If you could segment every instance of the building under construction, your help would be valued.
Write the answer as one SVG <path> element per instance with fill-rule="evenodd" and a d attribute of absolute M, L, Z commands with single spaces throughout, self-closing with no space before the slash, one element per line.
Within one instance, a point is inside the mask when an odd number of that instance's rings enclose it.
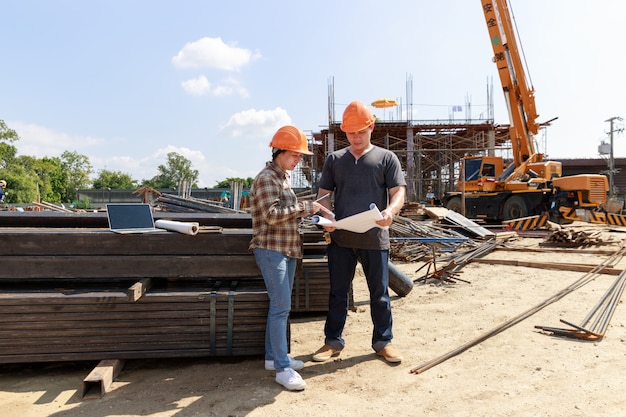
<path fill-rule="evenodd" d="M 433 192 L 437 199 L 446 192 L 455 189 L 462 158 L 467 155 L 498 155 L 506 158 L 509 142 L 508 125 L 495 125 L 493 118 L 493 103 L 489 98 L 487 116 L 472 120 L 471 115 L 463 119 L 445 118 L 433 120 L 414 120 L 412 116 L 411 80 L 407 80 L 407 88 L 408 104 L 397 103 L 393 105 L 399 117 L 394 121 L 378 116 L 371 141 L 374 145 L 393 151 L 400 159 L 407 181 L 407 201 L 425 201 L 427 192 Z M 312 135 L 314 154 L 310 161 L 303 161 L 302 174 L 315 190 L 326 154 L 349 145 L 346 135 L 340 128 L 342 116 L 335 117 L 334 86 L 330 82 L 328 98 L 328 128 Z"/>

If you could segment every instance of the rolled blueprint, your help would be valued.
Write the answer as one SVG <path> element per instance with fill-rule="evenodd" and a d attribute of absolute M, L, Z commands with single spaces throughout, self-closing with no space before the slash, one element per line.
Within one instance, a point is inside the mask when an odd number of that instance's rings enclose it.
<path fill-rule="evenodd" d="M 371 203 L 368 210 L 337 221 L 328 219 L 321 216 L 314 215 L 311 219 L 312 223 L 322 226 L 329 226 L 358 233 L 364 233 L 373 228 L 376 227 L 387 229 L 387 226 L 384 227 L 376 224 L 376 221 L 382 219 L 382 215 L 377 207 L 375 203 Z"/>
<path fill-rule="evenodd" d="M 199 230 L 199 223 L 195 222 L 179 222 L 181 221 L 164 220 L 160 219 L 155 221 L 155 227 L 168 230 L 190 235 L 196 235 Z"/>

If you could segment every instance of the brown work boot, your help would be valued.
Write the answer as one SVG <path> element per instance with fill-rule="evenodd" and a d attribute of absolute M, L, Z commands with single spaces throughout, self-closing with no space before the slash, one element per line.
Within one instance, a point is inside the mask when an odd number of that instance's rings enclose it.
<path fill-rule="evenodd" d="M 387 362 L 394 363 L 400 363 L 403 359 L 402 355 L 395 347 L 388 343 L 384 348 L 377 352 L 377 355 L 382 356 Z"/>
<path fill-rule="evenodd" d="M 316 351 L 311 359 L 316 362 L 323 362 L 328 360 L 332 357 L 340 355 L 341 349 L 336 349 L 329 344 L 325 344 L 325 345 Z"/>

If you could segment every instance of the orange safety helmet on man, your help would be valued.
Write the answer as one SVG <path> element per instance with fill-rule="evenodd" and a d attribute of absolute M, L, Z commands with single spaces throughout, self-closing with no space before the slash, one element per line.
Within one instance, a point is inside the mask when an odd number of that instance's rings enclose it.
<path fill-rule="evenodd" d="M 309 151 L 307 138 L 305 132 L 294 126 L 283 126 L 275 133 L 269 145 L 271 147 L 277 149 L 291 151 L 309 155 L 313 155 L 313 152 Z"/>
<path fill-rule="evenodd" d="M 376 118 L 368 107 L 363 103 L 359 101 L 353 101 L 348 105 L 344 111 L 341 127 L 340 127 L 343 132 L 350 133 L 358 132 L 370 126 L 375 122 Z"/>

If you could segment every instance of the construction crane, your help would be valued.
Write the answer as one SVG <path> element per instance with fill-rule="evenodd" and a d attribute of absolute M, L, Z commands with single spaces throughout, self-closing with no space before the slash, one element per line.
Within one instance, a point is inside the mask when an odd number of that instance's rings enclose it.
<path fill-rule="evenodd" d="M 561 162 L 544 160 L 544 155 L 537 151 L 534 137 L 539 131 L 538 115 L 535 105 L 535 90 L 527 78 L 515 34 L 512 18 L 506 0 L 481 0 L 482 7 L 494 55 L 493 60 L 497 68 L 510 120 L 509 134 L 513 160 L 506 166 L 503 157 L 484 155 L 467 156 L 462 159 L 457 191 L 446 193 L 442 201 L 446 208 L 462 213 L 467 217 L 492 221 L 503 221 L 547 213 L 552 221 L 566 223 L 576 220 L 589 220 L 589 215 L 598 210 L 607 197 L 608 181 L 606 176 L 598 174 L 583 174 L 563 177 Z"/>

